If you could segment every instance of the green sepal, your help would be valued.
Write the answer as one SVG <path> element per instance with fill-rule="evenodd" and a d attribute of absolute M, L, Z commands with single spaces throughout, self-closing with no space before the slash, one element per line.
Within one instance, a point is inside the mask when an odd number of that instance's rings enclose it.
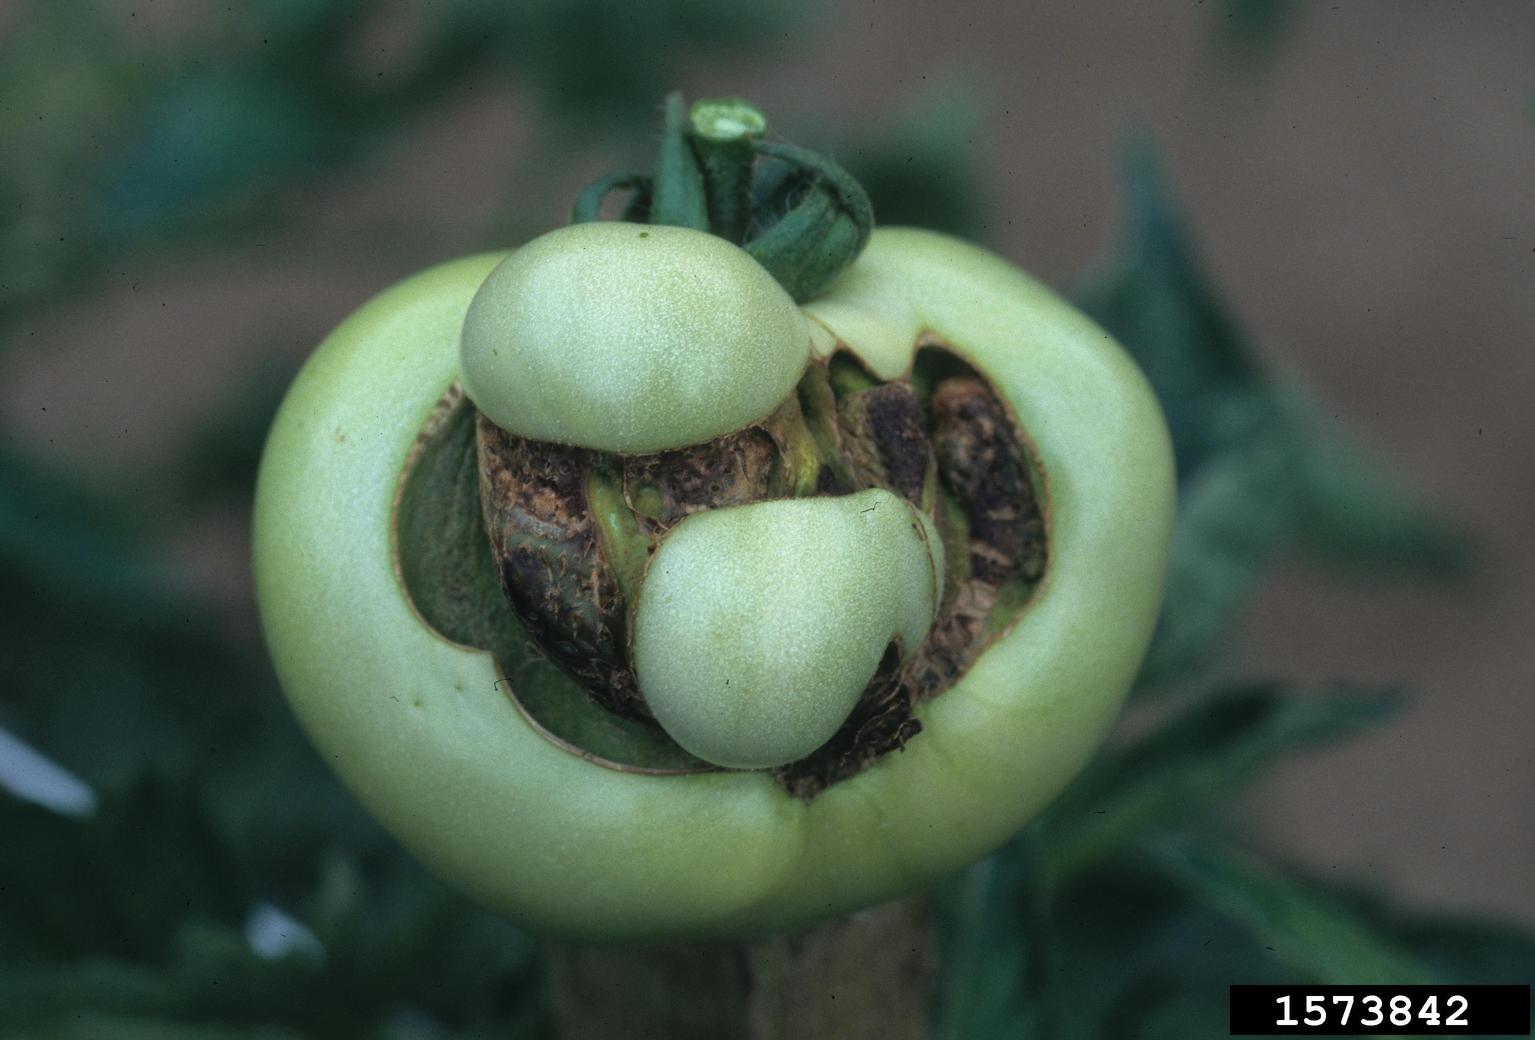
<path fill-rule="evenodd" d="M 814 176 L 818 187 L 831 192 L 840 208 L 851 217 L 860 230 L 859 251 L 866 245 L 874 225 L 873 207 L 868 195 L 860 183 L 843 167 L 828 157 L 805 148 L 781 142 L 759 141 L 754 143 L 754 150 L 761 156 L 785 161 Z"/>
<path fill-rule="evenodd" d="M 629 215 L 635 206 L 640 205 L 649 208 L 649 202 L 654 190 L 654 178 L 648 174 L 635 172 L 607 174 L 592 181 L 581 191 L 572 207 L 571 223 L 576 224 L 601 220 L 600 209 L 607 196 L 615 191 L 628 190 L 633 192 L 624 212 L 624 220 L 630 220 Z"/>
<path fill-rule="evenodd" d="M 809 150 L 781 143 L 758 141 L 753 146 L 759 155 L 785 161 L 810 182 L 807 190 L 786 214 L 747 243 L 743 247 L 778 280 L 798 303 L 820 295 L 861 254 L 873 229 L 873 209 L 862 187 L 838 164 Z"/>
<path fill-rule="evenodd" d="M 667 96 L 665 107 L 665 124 L 658 163 L 650 214 L 650 223 L 685 227 L 706 232 L 711 230 L 703 170 L 690 138 L 690 124 L 680 92 Z"/>

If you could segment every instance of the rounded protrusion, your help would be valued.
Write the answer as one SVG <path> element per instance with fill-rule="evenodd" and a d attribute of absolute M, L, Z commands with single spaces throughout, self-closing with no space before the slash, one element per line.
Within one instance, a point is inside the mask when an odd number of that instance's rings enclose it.
<path fill-rule="evenodd" d="M 476 293 L 465 318 L 460 347 L 461 376 L 468 395 L 491 422 L 518 436 L 611 452 L 641 454 L 700 444 L 740 429 L 769 414 L 791 394 L 809 359 L 810 333 L 808 322 L 785 290 L 745 251 L 721 238 L 687 228 L 593 221 L 569 226 L 539 237 L 497 265 Z"/>
<path fill-rule="evenodd" d="M 893 641 L 905 657 L 919 648 L 934 618 L 942 589 L 942 552 L 936 531 L 927 516 L 887 490 L 873 489 L 850 496 L 766 501 L 694 514 L 671 531 L 654 554 L 638 597 L 634 633 L 634 661 L 638 684 L 655 718 L 679 745 L 705 761 L 732 768 L 769 768 L 802 759 L 832 737 L 854 708 Z"/>

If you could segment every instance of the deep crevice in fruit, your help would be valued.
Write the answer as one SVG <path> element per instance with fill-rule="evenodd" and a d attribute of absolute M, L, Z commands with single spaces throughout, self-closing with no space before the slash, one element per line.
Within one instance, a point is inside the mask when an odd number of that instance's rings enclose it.
<path fill-rule="evenodd" d="M 458 403 L 443 425 L 454 429 L 439 454 L 454 458 L 450 509 L 461 511 L 472 498 L 488 588 L 499 586 L 499 606 L 476 603 L 487 618 L 444 635 L 496 652 L 517 705 L 554 739 L 609 766 L 664 770 L 705 768 L 671 741 L 652 719 L 633 677 L 629 628 L 631 612 L 647 561 L 668 530 L 694 512 L 769 499 L 846 494 L 876 486 L 894 492 L 932 517 L 944 546 L 945 580 L 940 609 L 926 641 L 903 661 L 894 648 L 887 652 L 852 713 L 835 735 L 812 755 L 772 772 L 784 791 L 807 800 L 921 737 L 916 706 L 950 688 L 991 641 L 1019 615 L 1047 567 L 1046 520 L 1035 487 L 1040 469 L 1013 417 L 985 377 L 940 343 L 924 340 L 909 379 L 880 382 L 846 350 L 810 367 L 789 401 L 762 422 L 704 445 L 646 456 L 621 456 L 530 441 L 507 433 Z M 413 549 L 401 541 L 402 575 L 413 598 L 444 602 L 439 593 L 421 588 L 446 558 L 461 572 L 463 555 Z M 427 508 L 424 513 L 444 530 L 409 544 L 473 540 L 461 517 L 450 523 Z M 400 509 L 422 511 L 408 472 Z M 444 631 L 432 610 L 421 614 Z M 518 685 L 537 680 L 531 696 Z"/>
<path fill-rule="evenodd" d="M 791 795 L 809 800 L 833 784 L 858 774 L 889 752 L 899 750 L 922 730 L 921 722 L 912 715 L 910 667 L 913 658 L 902 663 L 897 645 L 891 644 L 887 649 L 874 675 L 854 709 L 835 735 L 808 757 L 774 772 L 779 784 Z"/>
<path fill-rule="evenodd" d="M 539 646 L 585 687 L 604 709 L 632 718 L 650 718 L 628 663 L 626 602 L 608 554 L 602 551 L 597 524 L 587 491 L 588 475 L 604 461 L 595 452 L 511 436 L 479 413 L 475 426 L 483 518 L 502 592 Z"/>
<path fill-rule="evenodd" d="M 477 412 L 455 387 L 433 412 L 406 463 L 395 504 L 393 531 L 394 555 L 402 587 L 423 622 L 448 641 L 487 652 L 495 662 L 496 676 L 483 695 L 506 697 L 533 727 L 555 744 L 600 765 L 626 771 L 665 774 L 713 769 L 676 746 L 658 727 L 606 710 L 579 682 L 550 658 L 518 617 L 500 588 L 482 515 L 475 430 Z"/>

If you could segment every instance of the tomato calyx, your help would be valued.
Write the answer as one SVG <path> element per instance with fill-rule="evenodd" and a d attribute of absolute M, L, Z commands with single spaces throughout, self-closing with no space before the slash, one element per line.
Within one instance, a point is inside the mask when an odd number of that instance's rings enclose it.
<path fill-rule="evenodd" d="M 741 246 L 800 303 L 817 297 L 849 267 L 866 246 L 875 222 L 871 203 L 860 183 L 835 161 L 809 149 L 768 138 L 766 119 L 749 103 L 735 99 L 700 100 L 687 110 L 680 94 L 667 98 L 664 131 L 655 173 L 625 172 L 599 177 L 582 190 L 572 210 L 572 224 L 599 220 L 604 202 L 611 193 L 627 192 L 619 218 L 629 222 L 675 225 L 709 232 Z"/>

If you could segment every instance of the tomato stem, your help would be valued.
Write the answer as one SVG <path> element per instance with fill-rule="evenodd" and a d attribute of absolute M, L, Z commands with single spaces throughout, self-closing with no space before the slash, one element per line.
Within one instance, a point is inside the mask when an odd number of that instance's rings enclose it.
<path fill-rule="evenodd" d="M 709 207 L 711 231 L 739 245 L 744 241 L 752 219 L 752 179 L 756 156 L 752 145 L 766 131 L 767 123 L 761 111 L 738 98 L 695 101 L 690 114 L 694 143 L 703 168 Z"/>
<path fill-rule="evenodd" d="M 607 196 L 615 191 L 628 190 L 635 193 L 635 201 L 642 201 L 647 208 L 654 181 L 649 174 L 633 172 L 609 174 L 592 181 L 581 191 L 572 207 L 571 224 L 592 222 L 600 220 L 600 208 Z"/>
<path fill-rule="evenodd" d="M 783 1037 L 809 1040 L 921 1040 L 928 1036 L 937 954 L 931 907 L 920 895 L 847 917 L 835 918 L 795 934 L 742 942 L 706 941 L 616 945 L 550 945 L 546 947 L 548 999 L 559 1035 L 574 1040 L 620 1036 L 664 1036 L 674 1040 L 765 1040 Z"/>

